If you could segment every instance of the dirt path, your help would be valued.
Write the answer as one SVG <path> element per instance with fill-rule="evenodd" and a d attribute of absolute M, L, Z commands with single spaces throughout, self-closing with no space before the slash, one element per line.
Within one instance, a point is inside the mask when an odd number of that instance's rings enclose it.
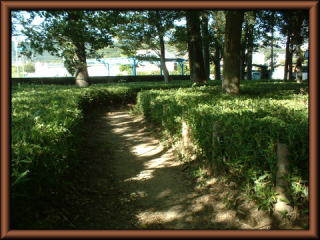
<path fill-rule="evenodd" d="M 68 190 L 53 215 L 49 210 L 47 220 L 54 228 L 73 229 L 267 229 L 271 227 L 271 220 L 265 213 L 258 211 L 252 203 L 241 201 L 236 197 L 237 192 L 234 186 L 220 184 L 213 178 L 203 184 L 201 188 L 192 182 L 184 170 L 184 164 L 176 160 L 172 149 L 165 149 L 160 143 L 153 132 L 148 128 L 142 119 L 130 115 L 127 109 L 120 109 L 111 111 L 103 110 L 91 114 L 89 123 L 87 127 L 86 144 L 82 150 L 82 165 L 76 170 L 81 172 L 76 178 L 70 179 Z M 230 205 L 228 199 L 237 204 Z"/>

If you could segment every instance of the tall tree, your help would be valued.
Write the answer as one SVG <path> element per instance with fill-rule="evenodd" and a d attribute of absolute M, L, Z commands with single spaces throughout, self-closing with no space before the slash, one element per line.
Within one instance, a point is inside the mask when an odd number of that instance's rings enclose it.
<path fill-rule="evenodd" d="M 202 52 L 202 41 L 200 27 L 200 11 L 194 10 L 193 10 L 186 11 L 186 13 L 188 37 L 189 59 L 191 64 L 190 69 L 192 73 L 192 80 L 196 83 L 201 85 L 202 84 L 206 82 L 206 77 L 205 73 L 204 60 Z"/>
<path fill-rule="evenodd" d="M 290 65 L 292 65 L 292 60 L 291 47 L 290 49 L 291 43 L 291 33 L 288 32 L 286 36 L 285 58 L 284 71 L 284 75 L 283 80 L 286 81 L 288 80 L 289 66 Z"/>
<path fill-rule="evenodd" d="M 224 51 L 224 57 L 223 76 L 224 78 L 222 83 L 222 87 L 225 92 L 229 93 L 238 94 L 240 91 L 240 58 L 241 38 L 242 24 L 244 15 L 244 11 L 234 10 L 229 10 L 226 14 L 225 38 Z"/>
<path fill-rule="evenodd" d="M 224 27 L 225 23 L 225 19 L 224 11 L 202 11 L 202 17 L 205 12 L 205 18 L 201 17 L 201 29 L 202 53 L 204 60 L 204 67 L 209 72 L 206 72 L 207 79 L 209 79 L 210 69 L 210 63 L 214 63 L 214 72 L 215 76 L 214 79 L 219 80 L 221 79 L 221 67 L 220 62 L 223 56 Z M 188 37 L 187 26 L 179 24 L 175 26 L 170 37 L 169 44 L 175 46 L 181 56 L 187 54 L 190 56 L 189 61 L 189 67 L 191 71 L 190 76 L 191 79 L 194 79 L 193 70 L 192 72 L 193 60 L 190 39 L 192 39 Z M 207 42 L 208 46 L 205 46 Z"/>
<path fill-rule="evenodd" d="M 163 23 L 164 21 L 163 17 L 160 13 L 160 10 L 156 10 L 155 13 L 156 18 L 155 20 L 155 24 L 158 32 L 160 48 L 160 57 L 161 67 L 163 71 L 164 75 L 165 82 L 168 83 L 169 81 L 169 73 L 166 66 L 165 59 L 165 51 L 164 36 L 165 32 Z M 151 13 L 153 12 L 149 12 L 150 16 L 151 19 L 152 17 Z"/>
<path fill-rule="evenodd" d="M 305 39 L 308 35 L 307 27 L 308 23 L 308 11 L 298 10 L 293 13 L 292 17 L 293 33 L 293 37 L 292 41 L 295 46 L 294 45 L 294 50 L 296 57 L 296 64 L 295 68 L 296 76 L 296 81 L 299 83 L 303 82 L 302 81 L 302 66 L 304 59 L 304 55 L 302 50 L 301 47 L 304 42 Z"/>
<path fill-rule="evenodd" d="M 144 11 L 128 11 L 121 13 L 124 20 L 122 23 L 117 26 L 117 36 L 119 39 L 120 46 L 127 55 L 131 56 L 136 54 L 137 50 L 142 49 L 151 49 L 156 55 L 160 57 L 160 66 L 163 72 L 164 76 L 165 82 L 169 82 L 169 73 L 166 66 L 165 59 L 165 41 L 164 39 L 167 33 L 174 25 L 174 21 L 179 15 L 179 11 L 175 11 L 155 10 L 148 10 Z"/>
<path fill-rule="evenodd" d="M 291 81 L 292 79 L 292 67 L 293 49 L 292 38 L 293 30 L 292 26 L 290 23 L 290 21 L 291 15 L 289 11 L 283 11 L 281 15 L 283 24 L 281 26 L 281 31 L 284 36 L 286 36 L 286 41 L 285 46 L 286 44 L 285 52 L 285 56 L 284 75 L 284 81 L 288 81 L 287 80 Z"/>
<path fill-rule="evenodd" d="M 24 50 L 23 54 L 30 56 L 32 51 L 41 54 L 46 51 L 53 55 L 63 58 L 65 66 L 70 73 L 75 76 L 76 84 L 83 87 L 88 85 L 88 73 L 86 60 L 88 56 L 94 56 L 98 57 L 97 50 L 112 44 L 111 38 L 112 34 L 110 27 L 113 23 L 117 15 L 117 11 L 104 11 L 70 10 L 61 11 L 61 10 L 54 11 L 32 11 L 23 14 L 26 16 L 19 19 L 23 27 L 22 33 L 27 36 L 27 40 L 22 46 Z M 33 20 L 37 17 L 43 19 L 42 23 L 36 26 L 32 24 Z"/>
<path fill-rule="evenodd" d="M 254 11 L 248 11 L 244 13 L 243 31 L 242 32 L 241 44 L 240 59 L 241 57 L 240 66 L 240 77 L 242 80 L 245 76 L 245 72 L 246 74 L 246 78 L 249 80 L 253 79 L 252 78 L 252 58 L 254 47 L 255 35 L 254 37 L 255 30 L 255 26 L 256 12 Z"/>
<path fill-rule="evenodd" d="M 302 64 L 304 59 L 303 54 L 301 49 L 301 45 L 308 39 L 308 12 L 304 10 L 288 10 L 286 11 L 281 11 L 280 14 L 281 23 L 280 28 L 281 33 L 286 37 L 286 53 L 284 71 L 284 81 L 290 80 L 289 81 L 293 80 L 293 57 L 295 53 L 297 57 L 295 71 L 296 69 L 296 80 L 301 83 L 302 79 Z"/>
<path fill-rule="evenodd" d="M 261 39 L 263 43 L 263 47 L 268 48 L 266 47 L 270 48 L 270 63 L 269 65 L 271 77 L 275 67 L 275 53 L 274 49 L 279 47 L 278 43 L 279 39 L 275 34 L 279 27 L 280 22 L 279 21 L 279 11 L 269 10 L 258 11 L 259 26 L 260 28 Z"/>
<path fill-rule="evenodd" d="M 252 60 L 254 48 L 254 42 L 255 38 L 254 34 L 254 30 L 256 19 L 256 11 L 251 11 L 247 13 L 248 15 L 247 29 L 248 33 L 247 46 L 246 65 L 247 69 L 247 80 L 252 80 Z"/>
<path fill-rule="evenodd" d="M 208 11 L 205 11 L 205 10 L 201 12 L 201 27 L 202 45 L 202 50 L 204 65 L 204 67 L 206 79 L 207 82 L 210 78 L 210 62 L 209 43 L 209 36 L 208 23 L 209 19 L 208 15 L 209 15 Z"/>
<path fill-rule="evenodd" d="M 214 53 L 211 57 L 212 61 L 214 65 L 214 72 L 215 76 L 214 79 L 216 80 L 220 80 L 221 78 L 221 65 L 220 63 L 223 57 L 224 36 L 225 34 L 225 12 L 223 11 L 211 11 L 212 21 L 209 28 L 210 29 L 209 33 L 210 39 L 210 53 Z"/>
<path fill-rule="evenodd" d="M 275 22 L 275 13 L 273 10 L 270 15 L 270 21 L 271 25 L 270 23 L 271 40 L 271 51 L 270 55 L 271 57 L 270 66 L 271 78 L 274 71 L 274 36 L 275 28 L 274 30 Z"/>

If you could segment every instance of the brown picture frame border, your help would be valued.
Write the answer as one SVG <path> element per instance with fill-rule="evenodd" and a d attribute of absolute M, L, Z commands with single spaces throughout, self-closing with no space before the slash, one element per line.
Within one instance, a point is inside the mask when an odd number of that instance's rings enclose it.
<path fill-rule="evenodd" d="M 124 237 L 143 238 L 176 237 L 191 238 L 195 237 L 199 238 L 220 237 L 244 237 L 249 238 L 264 237 L 318 238 L 318 209 L 317 202 L 318 198 L 317 165 L 317 124 L 318 98 L 317 93 L 318 85 L 317 81 L 318 77 L 318 48 L 317 44 L 318 40 L 317 24 L 318 20 L 318 1 L 2 1 L 1 4 L 1 210 L 1 238 L 101 238 Z M 309 214 L 310 219 L 309 230 L 127 230 L 32 230 L 10 230 L 9 225 L 9 189 L 10 133 L 10 49 L 10 10 L 47 9 L 67 9 L 145 9 L 150 8 L 173 9 L 308 9 L 310 21 L 309 72 L 309 155 L 310 186 L 309 188 L 310 208 Z"/>

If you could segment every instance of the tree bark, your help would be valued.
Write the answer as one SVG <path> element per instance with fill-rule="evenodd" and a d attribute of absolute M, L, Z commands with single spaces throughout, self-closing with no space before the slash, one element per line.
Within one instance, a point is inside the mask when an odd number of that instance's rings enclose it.
<path fill-rule="evenodd" d="M 274 27 L 272 24 L 271 29 L 271 51 L 270 55 L 271 59 L 270 64 L 270 77 L 272 80 L 272 76 L 274 71 Z M 271 17 L 272 19 L 271 18 L 271 23 L 274 24 L 274 13 L 272 13 Z"/>
<path fill-rule="evenodd" d="M 254 35 L 254 26 L 256 19 L 256 12 L 252 10 L 248 25 L 248 34 L 247 53 L 247 57 L 246 61 L 247 65 L 247 80 L 252 80 L 252 59 L 253 53 Z"/>
<path fill-rule="evenodd" d="M 289 47 L 289 51 L 288 66 L 288 77 L 289 81 L 292 81 L 293 79 L 293 68 L 292 64 L 293 58 L 292 60 L 293 56 L 293 46 L 292 42 L 290 42 Z"/>
<path fill-rule="evenodd" d="M 288 192 L 290 188 L 289 183 L 286 178 L 289 174 L 289 165 L 288 156 L 289 154 L 287 145 L 282 143 L 278 143 L 277 146 L 277 165 L 276 182 L 276 186 L 275 190 L 277 194 L 275 206 L 274 204 L 274 215 L 275 217 L 279 222 L 281 226 L 284 223 L 285 219 L 282 213 L 285 212 L 289 216 L 292 214 L 293 208 L 290 206 Z"/>
<path fill-rule="evenodd" d="M 187 28 L 187 46 L 188 50 L 189 64 L 190 76 L 190 80 L 193 81 L 194 77 L 194 71 L 193 67 L 194 65 L 193 60 L 194 58 L 192 49 L 191 36 L 191 30 L 190 21 L 188 21 L 186 22 Z M 186 14 L 187 16 L 187 12 L 186 10 Z"/>
<path fill-rule="evenodd" d="M 301 45 L 303 44 L 304 37 L 302 33 L 301 32 L 301 28 L 303 27 L 304 15 L 300 13 L 297 11 L 296 15 L 293 19 L 293 41 L 292 41 L 294 45 L 295 53 L 297 57 L 296 66 L 295 65 L 296 81 L 299 83 L 303 82 L 302 81 L 302 64 L 304 59 L 303 54 L 301 49 Z"/>
<path fill-rule="evenodd" d="M 270 64 L 270 79 L 272 79 L 272 77 L 274 70 L 274 39 L 273 41 L 274 37 L 274 30 L 272 26 L 271 42 L 271 51 L 270 55 L 271 59 Z"/>
<path fill-rule="evenodd" d="M 242 24 L 244 15 L 243 11 L 235 10 L 227 11 L 226 18 L 225 36 L 224 55 L 223 78 L 222 87 L 225 92 L 234 94 L 238 94 L 240 91 L 240 58 L 241 40 L 241 36 Z"/>
<path fill-rule="evenodd" d="M 85 87 L 89 85 L 88 81 L 89 77 L 87 68 L 86 59 L 85 43 L 80 39 L 76 37 L 75 36 L 72 40 L 73 43 L 76 48 L 75 54 L 76 59 L 75 64 L 75 82 L 77 86 L 81 87 Z M 79 16 L 79 15 L 72 11 L 71 11 L 67 13 L 70 20 L 70 21 L 74 21 L 74 23 L 76 23 L 81 20 Z M 81 32 L 84 32 L 84 29 L 81 29 Z"/>
<path fill-rule="evenodd" d="M 247 43 L 248 29 L 248 25 L 249 25 L 247 17 L 245 18 L 244 16 L 243 23 L 243 29 L 241 35 L 240 52 L 240 79 L 244 79 L 247 56 L 246 53 Z"/>
<path fill-rule="evenodd" d="M 189 38 L 190 33 L 189 35 L 189 29 L 188 32 L 188 48 L 189 64 L 190 76 L 190 80 L 194 81 L 192 80 L 196 78 L 194 76 L 194 72 L 193 65 L 194 67 L 193 58 L 194 60 L 193 52 L 191 48 L 192 48 L 191 45 L 190 36 Z"/>
<path fill-rule="evenodd" d="M 247 65 L 247 71 L 246 76 L 247 74 L 247 80 L 252 80 L 252 64 L 253 48 L 251 43 L 251 46 L 248 46 L 247 61 L 246 59 Z"/>
<path fill-rule="evenodd" d="M 284 79 L 282 80 L 286 81 L 288 80 L 289 64 L 290 48 L 289 50 L 290 42 L 290 36 L 288 32 L 286 43 L 285 61 L 284 70 Z"/>
<path fill-rule="evenodd" d="M 162 35 L 160 38 L 160 57 L 161 67 L 163 71 L 164 77 L 165 82 L 168 83 L 169 81 L 169 73 L 166 66 L 165 59 L 165 49 L 163 37 Z"/>
<path fill-rule="evenodd" d="M 78 60 L 77 62 L 78 62 L 76 67 L 75 80 L 77 86 L 82 87 L 86 87 L 89 85 L 88 81 L 89 77 L 87 69 L 86 58 L 85 48 L 84 43 L 78 43 L 80 44 L 76 44 L 77 49 L 76 52 Z"/>
<path fill-rule="evenodd" d="M 240 79 L 243 79 L 244 78 L 246 63 L 246 46 L 245 42 L 243 42 L 241 43 L 240 54 Z"/>
<path fill-rule="evenodd" d="M 304 59 L 303 54 L 301 48 L 301 47 L 299 44 L 296 49 L 297 51 L 296 50 L 297 60 L 295 69 L 296 75 L 296 82 L 298 83 L 302 83 L 302 64 Z"/>
<path fill-rule="evenodd" d="M 206 78 L 206 80 L 209 80 L 210 78 L 210 73 L 209 54 L 209 41 L 208 22 L 208 13 L 205 11 L 202 12 L 201 24 L 202 42 L 202 48 L 205 74 Z"/>
<path fill-rule="evenodd" d="M 167 83 L 169 82 L 169 73 L 166 66 L 165 59 L 165 50 L 164 37 L 164 33 L 161 24 L 161 19 L 160 12 L 158 11 L 156 11 L 157 19 L 158 19 L 157 24 L 157 29 L 159 34 L 160 50 L 160 60 L 161 68 L 163 72 L 164 76 L 164 80 L 166 84 Z"/>
<path fill-rule="evenodd" d="M 221 66 L 220 62 L 221 58 L 221 51 L 220 47 L 216 44 L 215 49 L 214 59 L 213 62 L 214 60 L 215 70 L 215 80 L 221 80 Z"/>
<path fill-rule="evenodd" d="M 193 11 L 186 11 L 187 19 L 187 24 L 189 32 L 188 36 L 189 40 L 188 42 L 190 45 L 190 49 L 191 53 L 189 56 L 189 61 L 192 57 L 191 63 L 192 61 L 193 76 L 193 81 L 198 84 L 203 84 L 206 80 L 204 64 L 202 52 L 202 43 L 200 29 L 200 16 L 199 11 L 195 11 L 191 10 Z"/>

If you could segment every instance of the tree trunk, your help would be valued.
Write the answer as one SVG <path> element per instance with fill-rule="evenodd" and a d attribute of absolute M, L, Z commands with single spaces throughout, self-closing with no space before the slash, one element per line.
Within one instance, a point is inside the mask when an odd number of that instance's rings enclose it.
<path fill-rule="evenodd" d="M 72 39 L 74 45 L 76 49 L 75 55 L 76 55 L 75 65 L 73 66 L 75 71 L 75 82 L 77 86 L 81 87 L 85 87 L 89 85 L 88 81 L 89 77 L 87 69 L 86 58 L 85 44 L 81 39 L 75 38 Z M 75 23 L 79 21 L 80 19 L 79 15 L 72 11 L 70 11 L 69 13 L 68 11 L 68 16 L 69 20 L 74 21 Z M 85 29 L 81 29 L 83 30 L 82 33 Z"/>
<path fill-rule="evenodd" d="M 86 58 L 85 48 L 84 43 L 80 43 L 76 45 L 77 49 L 76 55 L 77 53 L 78 62 L 76 67 L 75 80 L 77 86 L 82 87 L 86 87 L 89 85 L 88 81 L 89 77 L 87 69 Z"/>
<path fill-rule="evenodd" d="M 212 61 L 214 61 L 215 69 L 215 80 L 221 80 L 221 66 L 220 62 L 221 58 L 221 51 L 220 47 L 216 45 L 215 48 L 214 60 Z"/>
<path fill-rule="evenodd" d="M 194 71 L 193 67 L 194 65 L 193 60 L 194 56 L 193 58 L 193 53 L 191 49 L 191 44 L 189 38 L 188 39 L 188 48 L 189 64 L 190 76 L 190 80 L 192 80 L 193 82 L 194 76 Z"/>
<path fill-rule="evenodd" d="M 162 35 L 160 38 L 160 46 L 161 48 L 160 53 L 160 57 L 161 67 L 163 71 L 165 83 L 168 83 L 169 81 L 169 73 L 166 66 L 165 59 L 165 49 L 163 37 Z"/>
<path fill-rule="evenodd" d="M 245 42 L 242 42 L 240 52 L 240 79 L 243 79 L 245 74 L 246 60 L 246 56 L 245 52 L 246 50 L 246 46 Z"/>
<path fill-rule="evenodd" d="M 192 57 L 191 63 L 192 62 L 193 75 L 193 79 L 192 80 L 196 83 L 201 85 L 202 84 L 206 81 L 205 71 L 202 52 L 202 43 L 200 29 L 200 20 L 199 11 L 195 11 L 191 10 L 192 11 L 186 11 L 187 13 L 187 24 L 189 32 L 188 36 L 189 40 L 191 54 L 189 56 L 189 61 Z"/>
<path fill-rule="evenodd" d="M 254 35 L 254 27 L 256 19 L 256 12 L 252 10 L 248 25 L 248 33 L 247 52 L 247 57 L 246 61 L 247 65 L 247 80 L 252 80 L 252 59 L 253 53 Z"/>
<path fill-rule="evenodd" d="M 276 186 L 275 190 L 277 195 L 276 198 L 276 202 L 274 206 L 274 211 L 273 211 L 275 218 L 279 223 L 280 225 L 284 224 L 286 220 L 284 217 L 284 213 L 286 213 L 288 217 L 292 215 L 293 208 L 290 206 L 288 193 L 290 188 L 289 183 L 286 178 L 289 174 L 289 165 L 288 156 L 289 154 L 287 145 L 282 143 L 278 143 L 277 146 L 277 165 L 276 182 Z"/>
<path fill-rule="evenodd" d="M 240 91 L 240 58 L 241 40 L 241 36 L 242 24 L 244 15 L 243 11 L 235 10 L 227 11 L 226 18 L 225 36 L 224 55 L 223 78 L 222 87 L 225 92 L 229 93 L 238 94 Z"/>
<path fill-rule="evenodd" d="M 206 80 L 209 80 L 210 78 L 210 73 L 209 54 L 209 41 L 208 22 L 208 13 L 205 11 L 203 11 L 202 14 L 201 24 L 202 42 L 202 48 L 205 74 L 206 78 Z"/>
<path fill-rule="evenodd" d="M 191 38 L 191 29 L 190 22 L 188 21 L 186 22 L 187 28 L 187 46 L 188 50 L 189 64 L 190 76 L 190 80 L 193 81 L 194 77 L 194 71 L 193 67 L 194 65 L 193 60 L 194 58 L 192 49 Z"/>
<path fill-rule="evenodd" d="M 289 48 L 290 42 L 290 35 L 288 32 L 286 43 L 285 61 L 284 70 L 284 79 L 282 80 L 286 81 L 288 80 L 289 64 L 289 60 L 290 52 Z"/>
<path fill-rule="evenodd" d="M 292 42 L 290 42 L 289 49 L 288 67 L 288 77 L 289 81 L 292 81 L 293 79 L 293 65 L 292 67 L 293 62 L 292 64 L 293 58 L 293 46 Z"/>
<path fill-rule="evenodd" d="M 272 79 L 272 77 L 274 70 L 274 29 L 272 26 L 271 41 L 271 51 L 270 56 L 271 54 L 270 70 L 271 74 L 270 72 L 270 79 Z"/>
<path fill-rule="evenodd" d="M 301 47 L 299 44 L 296 49 L 297 51 L 296 50 L 297 60 L 295 69 L 296 75 L 296 82 L 298 83 L 302 83 L 302 64 L 304 59 L 303 54 L 301 48 Z"/>
<path fill-rule="evenodd" d="M 160 62 L 162 71 L 163 71 L 165 83 L 168 83 L 169 81 L 169 73 L 166 66 L 165 59 L 165 50 L 164 37 L 164 33 L 161 24 L 161 17 L 159 11 L 156 11 L 157 19 L 158 17 L 157 25 L 157 29 L 159 34 L 160 50 Z"/>
<path fill-rule="evenodd" d="M 274 25 L 275 23 L 274 16 L 275 18 L 274 13 L 273 11 L 271 17 L 271 22 L 272 26 L 271 27 L 271 51 L 270 55 L 271 59 L 270 64 L 270 79 L 272 79 L 272 77 L 274 70 Z"/>
<path fill-rule="evenodd" d="M 299 83 L 303 82 L 302 81 L 302 64 L 304 59 L 303 54 L 301 49 L 301 45 L 303 44 L 304 37 L 301 32 L 301 30 L 303 23 L 304 19 L 304 15 L 297 12 L 297 16 L 294 18 L 293 25 L 293 41 L 292 41 L 294 45 L 295 51 L 297 58 L 295 69 L 296 77 L 296 81 Z"/>
<path fill-rule="evenodd" d="M 247 62 L 246 60 L 247 64 L 247 71 L 246 76 L 247 74 L 247 80 L 252 80 L 252 63 L 253 49 L 251 44 L 250 48 L 248 45 Z"/>

